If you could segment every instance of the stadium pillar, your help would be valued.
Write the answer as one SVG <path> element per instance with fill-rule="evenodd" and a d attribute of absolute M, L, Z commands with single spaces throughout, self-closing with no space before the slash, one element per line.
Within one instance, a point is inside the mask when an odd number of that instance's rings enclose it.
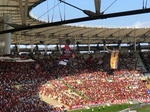
<path fill-rule="evenodd" d="M 134 51 L 136 51 L 136 31 L 134 29 Z"/>
<path fill-rule="evenodd" d="M 33 53 L 34 48 L 33 44 L 30 44 L 31 48 L 31 52 Z"/>
<path fill-rule="evenodd" d="M 119 46 L 119 50 L 121 50 L 121 43 Z"/>
<path fill-rule="evenodd" d="M 90 54 L 90 44 L 91 40 L 92 39 L 88 38 L 88 50 Z"/>
<path fill-rule="evenodd" d="M 34 48 L 32 39 L 31 38 L 30 36 L 30 43 L 31 49 L 31 53 L 33 53 Z"/>
<path fill-rule="evenodd" d="M 121 50 L 121 46 L 122 40 L 120 36 L 119 39 L 119 44 L 118 42 L 119 46 L 119 50 Z M 120 35 L 120 31 L 119 29 L 118 35 Z"/>
<path fill-rule="evenodd" d="M 59 51 L 61 54 L 61 39 L 59 37 Z"/>
<path fill-rule="evenodd" d="M 76 37 L 74 37 L 74 53 L 76 49 Z"/>
<path fill-rule="evenodd" d="M 134 39 L 134 51 L 136 51 L 136 39 Z"/>
<path fill-rule="evenodd" d="M 10 49 L 11 45 L 10 47 L 11 43 L 11 33 L 7 33 L 5 34 L 1 34 L 0 37 L 0 42 L 1 40 L 0 47 L 0 54 L 10 54 Z M 11 17 L 8 15 L 3 15 L 3 17 L 0 17 L 0 23 L 1 21 L 0 26 L 0 31 L 6 30 L 10 29 L 10 26 L 6 24 L 8 23 L 11 23 Z"/>
<path fill-rule="evenodd" d="M 47 53 L 48 48 L 46 43 L 45 45 L 45 53 Z"/>
<path fill-rule="evenodd" d="M 20 51 L 20 44 L 18 44 L 17 47 L 18 47 L 17 52 L 18 54 Z"/>

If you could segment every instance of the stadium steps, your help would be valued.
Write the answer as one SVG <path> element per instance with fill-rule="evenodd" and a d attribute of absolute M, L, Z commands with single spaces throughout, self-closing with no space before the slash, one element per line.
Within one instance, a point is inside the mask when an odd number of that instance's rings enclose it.
<path fill-rule="evenodd" d="M 141 67 L 143 71 L 146 71 L 146 69 L 142 60 L 141 57 L 138 52 L 135 52 L 135 54 L 138 64 L 137 62 L 137 67 Z"/>
<path fill-rule="evenodd" d="M 92 100 L 87 96 L 85 96 L 82 92 L 78 91 L 75 89 L 73 89 L 73 87 L 65 82 L 64 80 L 60 80 L 63 81 L 64 84 L 70 89 L 76 93 L 76 94 L 85 99 Z"/>

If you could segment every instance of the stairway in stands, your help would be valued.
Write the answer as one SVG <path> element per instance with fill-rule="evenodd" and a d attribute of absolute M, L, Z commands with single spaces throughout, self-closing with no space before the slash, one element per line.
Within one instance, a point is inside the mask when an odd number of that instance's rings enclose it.
<path fill-rule="evenodd" d="M 136 69 L 139 69 L 143 71 L 143 72 L 147 70 L 146 69 L 140 56 L 138 52 L 135 52 L 135 54 L 137 61 L 137 65 Z"/>

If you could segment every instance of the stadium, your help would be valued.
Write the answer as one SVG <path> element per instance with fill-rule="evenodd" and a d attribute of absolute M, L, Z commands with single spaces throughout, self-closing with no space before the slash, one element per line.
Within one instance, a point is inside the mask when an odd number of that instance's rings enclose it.
<path fill-rule="evenodd" d="M 83 18 L 50 23 L 40 20 L 32 15 L 30 11 L 37 6 L 47 0 L 15 0 L 1 0 L 0 3 L 0 112 L 68 112 L 66 111 L 75 112 L 149 112 L 150 110 L 150 52 L 150 28 L 114 28 L 77 26 L 67 25 L 67 22 L 74 22 L 84 20 L 89 20 L 113 16 L 118 16 L 118 12 L 114 15 L 110 14 L 103 15 L 99 14 L 99 11 L 95 13 L 87 11 L 89 17 Z M 62 59 L 62 50 L 66 45 L 67 40 L 69 40 L 71 55 L 75 55 L 68 60 Z M 145 9 L 133 11 L 127 11 L 126 15 L 142 13 L 148 13 L 150 9 L 146 7 Z"/>

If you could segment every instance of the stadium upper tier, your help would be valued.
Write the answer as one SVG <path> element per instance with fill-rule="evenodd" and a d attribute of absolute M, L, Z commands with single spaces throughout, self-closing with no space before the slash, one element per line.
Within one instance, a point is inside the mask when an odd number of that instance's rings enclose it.
<path fill-rule="evenodd" d="M 12 0 L 1 0 L 0 3 L 0 15 L 1 19 L 0 20 L 0 24 L 4 24 L 11 27 L 11 29 L 16 29 L 12 33 L 11 40 L 11 44 L 41 44 L 40 41 L 42 41 L 44 45 L 45 44 L 56 44 L 58 43 L 63 44 L 65 38 L 69 38 L 71 39 L 73 43 L 78 42 L 85 44 L 94 44 L 99 42 L 102 43 L 102 41 L 100 40 L 106 39 L 104 40 L 111 41 L 122 40 L 122 43 L 126 43 L 131 42 L 131 43 L 138 42 L 150 42 L 150 28 L 113 28 L 93 27 L 84 27 L 65 25 L 51 26 L 43 28 L 35 28 L 28 30 L 29 29 L 18 31 L 16 31 L 20 28 L 26 28 L 30 26 L 46 24 L 46 22 L 35 19 L 31 13 L 32 9 L 37 6 L 41 3 L 45 1 L 46 0 L 25 0 L 27 1 L 19 0 L 18 1 Z M 4 22 L 3 17 L 4 16 L 5 16 L 9 16 Z M 3 31 L 0 31 L 0 35 L 1 33 Z"/>

